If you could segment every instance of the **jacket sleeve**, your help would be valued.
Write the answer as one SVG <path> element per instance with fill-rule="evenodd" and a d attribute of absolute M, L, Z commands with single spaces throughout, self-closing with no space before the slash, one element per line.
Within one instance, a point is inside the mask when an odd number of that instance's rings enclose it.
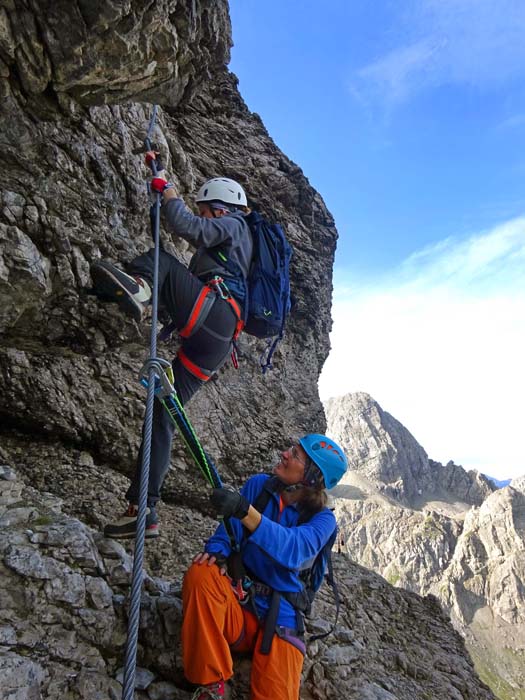
<path fill-rule="evenodd" d="M 231 242 L 241 237 L 243 232 L 243 224 L 239 219 L 229 216 L 213 219 L 209 219 L 192 214 L 181 199 L 169 199 L 163 207 L 164 218 L 169 230 L 197 248 L 201 246 L 208 248 L 227 242 Z"/>
<path fill-rule="evenodd" d="M 284 527 L 263 515 L 261 522 L 256 530 L 252 534 L 250 540 L 281 566 L 291 569 L 301 569 L 311 564 L 317 555 L 328 541 L 336 526 L 335 516 L 330 510 L 324 509 L 311 518 L 307 523 L 293 527 Z"/>
<path fill-rule="evenodd" d="M 230 540 L 223 524 L 221 523 L 217 528 L 214 533 L 207 541 L 204 548 L 204 551 L 211 554 L 215 553 L 219 553 L 227 557 L 231 554 L 231 549 Z"/>

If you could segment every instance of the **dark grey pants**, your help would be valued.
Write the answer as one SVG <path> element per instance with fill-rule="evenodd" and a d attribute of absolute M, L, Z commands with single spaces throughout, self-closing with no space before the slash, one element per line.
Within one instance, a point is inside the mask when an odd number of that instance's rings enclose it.
<path fill-rule="evenodd" d="M 192 337 L 182 340 L 182 348 L 187 357 L 195 364 L 210 371 L 217 371 L 228 358 L 236 323 L 235 314 L 228 303 L 218 296 L 204 324 Z M 159 260 L 159 304 L 166 308 L 178 329 L 184 328 L 194 303 L 204 284 L 173 256 L 161 250 Z M 154 506 L 159 499 L 162 485 L 170 465 L 171 446 L 175 426 L 160 402 L 155 399 L 154 406 L 148 496 L 148 506 Z M 175 388 L 182 405 L 186 404 L 205 382 L 199 379 L 185 369 L 179 359 L 175 358 L 172 363 Z M 132 261 L 127 268 L 129 274 L 141 276 L 152 286 L 153 280 L 154 250 L 150 250 Z M 138 457 L 135 473 L 126 495 L 130 503 L 138 504 L 144 437 L 143 426 L 143 439 Z"/>

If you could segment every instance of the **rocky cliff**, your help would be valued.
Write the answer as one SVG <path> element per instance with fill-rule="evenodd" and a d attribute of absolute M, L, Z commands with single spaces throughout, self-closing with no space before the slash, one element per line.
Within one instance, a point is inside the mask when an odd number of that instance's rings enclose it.
<path fill-rule="evenodd" d="M 385 411 L 367 394 L 357 393 L 330 400 L 325 407 L 330 433 L 344 445 L 353 467 L 335 491 L 337 513 L 346 538 L 346 551 L 359 563 L 381 573 L 391 584 L 424 594 L 434 593 L 449 613 L 456 627 L 464 635 L 479 672 L 500 698 L 520 700 L 525 697 L 525 638 L 523 634 L 525 603 L 525 507 L 523 479 L 513 481 L 510 486 L 497 490 L 481 475 L 450 463 L 445 466 L 431 460 L 407 429 Z"/>
<path fill-rule="evenodd" d="M 286 339 L 276 357 L 275 370 L 263 378 L 256 362 L 261 349 L 252 339 L 242 338 L 240 371 L 229 366 L 191 403 L 191 416 L 200 435 L 231 481 L 266 464 L 278 438 L 325 426 L 315 382 L 327 354 L 330 323 L 331 270 L 337 235 L 331 216 L 298 167 L 278 151 L 258 117 L 250 113 L 237 92 L 235 77 L 227 71 L 231 33 L 226 2 L 101 2 L 2 3 L 0 41 L 2 144 L 0 156 L 0 329 L 3 340 L 0 357 L 3 386 L 0 409 L 5 442 L 17 463 L 52 490 L 56 482 L 67 482 L 78 453 L 87 453 L 92 457 L 82 464 L 83 481 L 100 494 L 98 468 L 129 474 L 135 458 L 145 398 L 136 376 L 147 355 L 149 330 L 123 318 L 114 305 L 101 305 L 82 291 L 90 285 L 89 264 L 101 258 L 123 263 L 150 246 L 149 218 L 142 150 L 153 100 L 162 105 L 154 138 L 176 185 L 191 204 L 191 194 L 206 177 L 222 174 L 237 178 L 265 214 L 283 222 L 294 249 L 292 272 L 295 304 Z M 188 503 L 198 485 L 190 470 L 168 480 L 166 497 Z M 188 260 L 188 245 L 164 236 L 165 248 Z M 158 351 L 169 359 L 175 350 L 172 342 Z M 48 458 L 60 453 L 50 477 Z M 175 458 L 184 469 L 184 458 L 179 448 Z"/>
<path fill-rule="evenodd" d="M 466 504 L 479 505 L 494 488 L 488 479 L 474 471 L 467 472 L 461 467 L 450 462 L 445 466 L 431 460 L 425 451 L 403 425 L 378 405 L 368 394 L 358 392 L 326 401 L 326 411 L 327 421 L 333 434 L 337 436 L 349 457 L 352 469 L 374 482 L 378 489 L 409 505 L 443 497 L 447 500 L 453 498 Z"/>
<path fill-rule="evenodd" d="M 121 696 L 122 662 L 126 633 L 126 601 L 131 575 L 131 558 L 124 548 L 62 512 L 60 500 L 24 484 L 7 465 L 0 468 L 0 698 L 7 700 L 119 700 Z M 304 667 L 301 699 L 312 700 L 340 697 L 356 700 L 491 700 L 494 696 L 477 677 L 465 651 L 463 639 L 453 630 L 434 596 L 422 597 L 390 586 L 384 579 L 357 565 L 341 554 L 335 556 L 335 569 L 341 596 L 341 616 L 335 632 L 328 638 L 310 643 Z M 182 677 L 180 639 L 181 608 L 180 589 L 183 567 L 175 565 L 169 581 L 147 575 L 143 591 L 136 694 L 137 700 L 188 700 L 190 695 Z M 331 590 L 322 588 L 316 601 L 313 616 L 308 625 L 308 633 L 328 631 L 335 613 Z M 214 523 L 187 508 L 180 508 L 179 535 L 183 550 L 195 537 L 195 531 L 209 533 Z M 231 698 L 238 700 L 246 699 L 249 660 L 239 661 Z"/>
<path fill-rule="evenodd" d="M 302 431 L 324 429 L 324 416 L 317 392 L 317 378 L 328 351 L 332 265 L 337 235 L 331 215 L 297 166 L 276 148 L 257 115 L 251 114 L 237 92 L 236 79 L 227 70 L 231 33 L 226 0 L 161 0 L 155 3 L 72 0 L 4 0 L 0 5 L 0 331 L 1 335 L 0 454 L 1 463 L 0 530 L 0 696 L 14 700 L 100 700 L 119 696 L 118 669 L 122 659 L 131 552 L 101 538 L 97 531 L 123 507 L 123 493 L 136 455 L 145 400 L 136 376 L 149 351 L 149 327 L 139 326 L 87 295 L 90 262 L 101 258 L 124 263 L 150 246 L 147 197 L 141 151 L 153 101 L 161 106 L 154 137 L 173 180 L 189 203 L 196 188 L 207 177 L 223 174 L 239 180 L 263 214 L 281 221 L 294 248 L 292 280 L 295 305 L 273 372 L 262 378 L 257 363 L 258 343 L 244 337 L 239 372 L 227 367 L 190 403 L 189 414 L 202 441 L 217 460 L 224 478 L 235 483 L 272 462 L 272 451 Z M 491 698 L 491 694 L 476 677 L 461 641 L 444 618 L 435 600 L 393 590 L 386 582 L 344 559 L 339 564 L 345 605 L 337 635 L 312 646 L 305 670 L 304 698 L 344 697 L 383 700 L 411 698 Z M 143 667 L 140 697 L 151 699 L 189 697 L 182 686 L 178 641 L 180 579 L 185 566 L 215 525 L 205 514 L 206 490 L 177 441 L 161 511 L 162 537 L 148 545 L 139 660 Z M 190 258 L 187 246 L 163 233 L 164 246 L 183 260 Z M 334 608 L 322 594 L 317 625 L 325 628 Z M 172 341 L 158 353 L 170 358 L 176 349 Z M 242 676 L 234 692 L 243 697 Z"/>

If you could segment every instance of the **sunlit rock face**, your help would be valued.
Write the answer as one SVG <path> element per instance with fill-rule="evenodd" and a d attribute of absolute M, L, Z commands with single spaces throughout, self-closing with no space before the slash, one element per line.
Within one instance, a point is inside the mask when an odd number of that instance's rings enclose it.
<path fill-rule="evenodd" d="M 523 656 L 525 652 L 524 584 L 525 578 L 525 508 L 523 478 L 513 480 L 509 486 L 498 490 L 484 476 L 449 462 L 444 466 L 432 460 L 405 427 L 385 411 L 367 394 L 356 393 L 328 401 L 326 408 L 329 432 L 344 446 L 352 467 L 334 493 L 334 504 L 345 540 L 346 550 L 354 560 L 384 576 L 391 584 L 422 594 L 432 593 L 437 596 L 458 630 L 464 635 L 479 673 L 503 697 L 521 698 L 519 689 L 525 687 Z"/>
<path fill-rule="evenodd" d="M 340 397 L 329 399 L 326 404 L 326 413 L 331 432 L 342 444 L 350 460 L 352 469 L 374 482 L 385 494 L 410 504 L 442 493 L 472 505 L 478 505 L 495 489 L 486 478 L 474 471 L 469 472 L 451 462 L 444 466 L 430 459 L 424 449 L 400 422 L 381 408 L 371 396 L 362 392 L 356 392 Z"/>

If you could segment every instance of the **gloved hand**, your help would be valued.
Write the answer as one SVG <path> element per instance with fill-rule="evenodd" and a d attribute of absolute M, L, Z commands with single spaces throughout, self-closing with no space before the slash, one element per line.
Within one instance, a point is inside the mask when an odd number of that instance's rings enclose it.
<path fill-rule="evenodd" d="M 222 517 L 234 517 L 240 519 L 244 518 L 248 513 L 250 506 L 249 501 L 237 491 L 230 487 L 214 488 L 210 500 L 211 504 Z"/>
<path fill-rule="evenodd" d="M 145 157 L 145 164 L 153 170 L 152 165 L 152 161 L 155 161 L 156 171 L 157 173 L 163 170 L 163 165 L 161 161 L 160 154 L 158 151 L 147 151 Z"/>
<path fill-rule="evenodd" d="M 163 171 L 157 176 L 152 178 L 151 183 L 151 188 L 154 192 L 162 194 L 166 188 L 173 187 L 172 183 L 168 183 Z"/>

